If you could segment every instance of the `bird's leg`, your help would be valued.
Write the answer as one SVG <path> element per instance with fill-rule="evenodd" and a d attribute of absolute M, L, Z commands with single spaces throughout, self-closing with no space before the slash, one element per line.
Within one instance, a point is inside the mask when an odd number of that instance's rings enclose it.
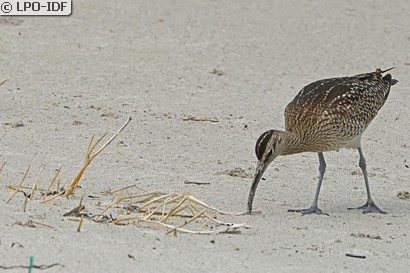
<path fill-rule="evenodd" d="M 322 212 L 318 207 L 318 200 L 321 186 L 325 171 L 326 167 L 326 163 L 322 152 L 318 152 L 319 160 L 319 179 L 314 199 L 312 204 L 310 208 L 304 209 L 292 209 L 287 211 L 292 212 L 300 212 L 303 214 L 318 214 L 329 215 L 327 214 Z"/>
<path fill-rule="evenodd" d="M 357 208 L 348 208 L 351 209 L 362 209 L 364 214 L 365 213 L 375 212 L 385 214 L 387 213 L 385 212 L 378 207 L 374 202 L 371 197 L 370 189 L 368 180 L 368 176 L 366 166 L 366 161 L 362 152 L 361 148 L 359 146 L 358 150 L 360 157 L 359 162 L 359 166 L 361 169 L 364 177 L 365 185 L 367 193 L 367 201 L 364 205 Z"/>

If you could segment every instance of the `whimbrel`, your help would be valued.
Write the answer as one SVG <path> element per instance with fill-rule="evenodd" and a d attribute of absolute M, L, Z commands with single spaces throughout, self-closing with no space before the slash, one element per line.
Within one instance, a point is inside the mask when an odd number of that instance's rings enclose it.
<path fill-rule="evenodd" d="M 374 72 L 345 77 L 326 79 L 314 82 L 304 87 L 288 105 L 285 110 L 285 131 L 271 130 L 265 132 L 257 139 L 255 150 L 258 161 L 247 204 L 247 211 L 251 214 L 254 196 L 259 182 L 268 165 L 278 156 L 288 155 L 305 152 L 313 152 L 318 153 L 319 161 L 319 179 L 313 202 L 310 208 L 304 209 L 288 210 L 292 212 L 300 212 L 304 214 L 325 214 L 318 208 L 318 198 L 326 166 L 323 152 L 338 150 L 342 148 L 350 148 L 357 149 L 359 153 L 359 166 L 363 173 L 367 195 L 367 203 L 356 209 L 362 209 L 364 213 L 372 212 L 385 213 L 374 202 L 371 196 L 366 167 L 366 161 L 361 148 L 361 137 L 363 133 L 385 102 L 389 94 L 390 87 L 398 82 L 388 74 L 383 77 L 383 73 L 393 69 L 391 68 L 384 71 L 378 69 Z"/>

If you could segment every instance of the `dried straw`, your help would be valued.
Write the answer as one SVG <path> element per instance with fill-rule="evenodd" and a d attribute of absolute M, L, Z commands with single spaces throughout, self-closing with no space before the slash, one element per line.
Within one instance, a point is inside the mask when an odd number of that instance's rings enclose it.
<path fill-rule="evenodd" d="M 94 142 L 94 135 L 92 135 L 89 143 L 83 167 L 80 170 L 65 192 L 64 195 L 66 197 L 73 194 L 76 186 L 78 186 L 79 183 L 81 178 L 87 167 L 91 164 L 92 160 L 102 152 L 119 134 L 129 123 L 131 120 L 131 116 L 127 121 L 117 132 L 113 132 L 113 136 L 96 151 L 94 153 L 94 150 L 99 143 L 107 136 L 108 132 Z"/>
<path fill-rule="evenodd" d="M 13 199 L 17 192 L 22 192 L 21 188 L 23 183 L 24 183 L 24 181 L 30 169 L 30 166 L 29 166 L 26 171 L 21 180 L 20 183 L 13 193 L 11 197 L 7 200 L 6 204 L 7 204 Z"/>
<path fill-rule="evenodd" d="M 241 228 L 249 228 L 247 223 L 236 224 L 223 221 L 216 218 L 229 214 L 233 216 L 241 215 L 241 213 L 229 213 L 215 208 L 201 201 L 194 197 L 189 193 L 184 193 L 180 194 L 174 193 L 163 194 L 152 192 L 149 199 L 137 207 L 137 215 L 120 216 L 110 222 L 117 224 L 123 224 L 127 222 L 134 221 L 146 223 L 150 225 L 164 227 L 168 229 L 167 234 L 172 234 L 177 235 L 177 232 L 196 234 L 208 234 L 239 233 Z M 119 195 L 112 203 L 107 206 L 99 216 L 111 209 L 114 204 L 119 204 L 127 199 L 132 201 L 132 198 Z M 143 195 L 134 195 L 140 197 Z"/>

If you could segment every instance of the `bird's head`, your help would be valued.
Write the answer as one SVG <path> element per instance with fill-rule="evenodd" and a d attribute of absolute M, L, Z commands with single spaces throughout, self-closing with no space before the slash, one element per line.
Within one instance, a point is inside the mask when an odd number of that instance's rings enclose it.
<path fill-rule="evenodd" d="M 282 151 L 283 136 L 283 132 L 275 130 L 270 130 L 263 133 L 258 139 L 255 146 L 255 153 L 258 159 L 258 163 L 262 163 L 265 165 L 269 165 Z"/>
<path fill-rule="evenodd" d="M 283 143 L 283 136 L 284 132 L 275 130 L 270 130 L 263 133 L 258 139 L 256 143 L 255 150 L 256 155 L 258 160 L 257 165 L 253 179 L 251 189 L 249 194 L 248 203 L 248 207 L 247 212 L 251 214 L 253 200 L 258 184 L 262 177 L 266 169 L 271 162 L 278 156 L 282 153 L 284 147 Z"/>

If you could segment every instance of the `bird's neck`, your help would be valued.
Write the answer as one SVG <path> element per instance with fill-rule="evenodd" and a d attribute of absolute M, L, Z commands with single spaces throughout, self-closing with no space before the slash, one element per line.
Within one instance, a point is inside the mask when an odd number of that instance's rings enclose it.
<path fill-rule="evenodd" d="M 304 152 L 306 152 L 308 147 L 307 148 L 301 136 L 295 132 L 289 131 L 288 131 L 283 132 L 282 150 L 281 155 L 289 155 Z"/>

